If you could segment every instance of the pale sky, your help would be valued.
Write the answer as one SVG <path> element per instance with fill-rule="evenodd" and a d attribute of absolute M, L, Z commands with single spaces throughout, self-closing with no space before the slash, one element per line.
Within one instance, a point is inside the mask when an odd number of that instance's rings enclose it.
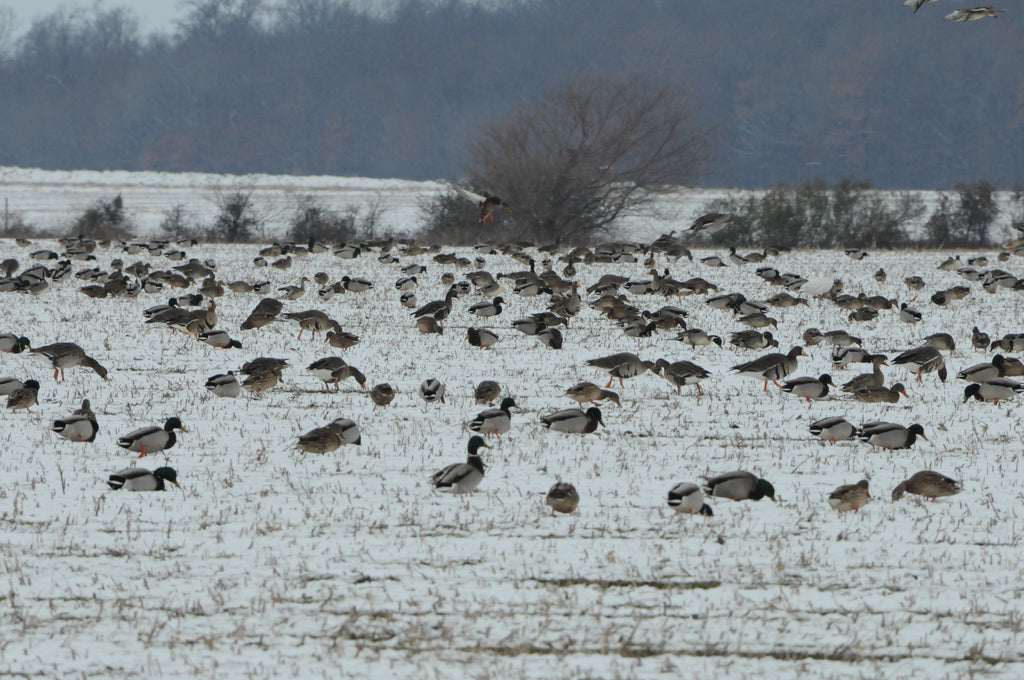
<path fill-rule="evenodd" d="M 71 10 L 78 8 L 90 8 L 97 5 L 105 9 L 124 7 L 131 9 L 140 23 L 143 34 L 159 30 L 171 31 L 174 27 L 174 21 L 184 13 L 180 10 L 178 0 L 102 0 L 98 2 L 87 0 L 0 0 L 0 8 L 8 8 L 14 11 L 16 22 L 14 34 L 22 34 L 34 18 L 47 15 L 62 7 Z"/>

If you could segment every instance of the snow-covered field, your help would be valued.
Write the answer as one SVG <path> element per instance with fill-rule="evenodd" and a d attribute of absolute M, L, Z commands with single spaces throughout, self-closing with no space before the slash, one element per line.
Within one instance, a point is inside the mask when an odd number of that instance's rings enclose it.
<path fill-rule="evenodd" d="M 39 408 L 0 415 L 0 552 L 6 579 L 0 591 L 0 674 L 46 677 L 341 677 L 608 678 L 612 677 L 1015 678 L 1024 674 L 1022 429 L 1020 403 L 964 403 L 956 370 L 992 357 L 969 344 L 973 324 L 995 336 L 1022 331 L 1024 296 L 1002 288 L 992 295 L 937 266 L 946 252 L 874 252 L 859 263 L 834 252 L 797 252 L 768 260 L 781 270 L 815 275 L 834 264 L 847 292 L 880 293 L 922 309 L 924 322 L 908 326 L 889 310 L 870 323 L 848 323 L 847 312 L 825 302 L 774 312 L 783 352 L 809 327 L 851 329 L 872 350 L 894 354 L 936 331 L 950 331 L 957 341 L 946 385 L 931 374 L 918 384 L 903 367 L 887 368 L 887 382 L 903 380 L 911 396 L 895 405 L 861 404 L 842 394 L 811 404 L 728 373 L 728 367 L 762 352 L 712 346 L 695 350 L 673 340 L 674 331 L 633 339 L 588 307 L 563 330 L 566 348 L 555 352 L 509 328 L 511 320 L 545 309 L 546 300 L 506 294 L 505 312 L 487 322 L 466 314 L 476 297 L 457 300 L 443 336 L 418 334 L 393 285 L 405 263 L 427 264 L 417 295 L 421 303 L 444 297 L 440 274 L 451 269 L 423 255 L 382 264 L 373 253 L 348 261 L 327 254 L 298 257 L 290 271 L 253 267 L 258 248 L 200 245 L 188 255 L 217 262 L 217 278 L 292 284 L 316 272 L 369 277 L 376 288 L 320 302 L 313 291 L 284 310 L 323 309 L 363 341 L 342 352 L 284 322 L 251 332 L 238 327 L 261 296 L 229 293 L 218 300 L 219 325 L 244 344 L 241 350 L 216 350 L 173 331 L 144 325 L 141 311 L 174 293 L 92 301 L 67 279 L 38 296 L 3 294 L 3 332 L 29 336 L 34 345 L 75 341 L 110 370 L 108 383 L 81 367 L 55 383 L 49 366 L 26 355 L 0 354 L 0 373 L 41 382 Z M 605 427 L 588 436 L 547 432 L 538 417 L 575 404 L 562 395 L 577 380 L 606 381 L 585 359 L 631 350 L 648 359 L 692 360 L 712 371 L 701 398 L 648 373 L 624 383 L 621 408 L 603 403 Z M 497 379 L 518 402 L 511 431 L 485 453 L 486 476 L 475 494 L 458 498 L 433 491 L 430 474 L 464 458 L 476 382 Z M 678 516 L 667 507 L 666 494 L 674 483 L 743 468 L 773 482 L 779 503 L 712 500 L 715 517 Z M 829 415 L 922 424 L 928 439 L 905 451 L 884 452 L 855 441 L 827 445 L 807 433 L 809 422 Z M 205 379 L 260 355 L 289 358 L 283 383 L 259 397 L 215 398 L 203 389 Z M 330 394 L 304 369 L 313 359 L 338 354 L 366 374 L 368 386 L 387 381 L 400 391 L 392 405 L 377 408 L 351 380 Z M 757 300 L 779 291 L 756 276 L 753 265 L 718 268 L 658 257 L 677 279 L 700 276 Z M 172 450 L 137 461 L 114 444 L 121 434 L 177 415 L 189 427 Z M 106 475 L 134 463 L 176 467 L 182 487 L 158 494 L 110 491 Z M 363 442 L 322 456 L 297 453 L 296 436 L 339 417 L 359 422 Z M 927 467 L 963 480 L 964 494 L 927 503 L 914 495 L 891 503 L 890 490 L 909 475 Z M 101 428 L 94 444 L 71 444 L 48 430 L 51 420 L 71 413 L 83 398 L 90 398 Z M 869 476 L 874 500 L 859 513 L 835 514 L 825 501 L 832 488 Z M 709 308 L 697 295 L 681 300 L 691 324 L 722 336 L 741 327 L 730 312 Z M 576 514 L 552 516 L 543 495 L 558 478 L 574 483 L 583 497 Z M 608 271 L 645 279 L 644 265 L 576 265 L 584 287 Z M 470 324 L 495 328 L 502 339 L 492 352 L 470 348 L 464 334 Z M 436 376 L 447 384 L 448 402 L 426 406 L 416 392 L 421 380 Z M 800 363 L 799 376 L 830 372 L 829 349 L 818 345 Z M 972 295 L 945 308 L 928 303 L 931 291 L 970 284 Z M 55 242 L 23 248 L 3 240 L 0 254 L 30 266 L 28 252 Z M 483 255 L 491 273 L 525 268 L 507 255 Z M 139 257 L 101 248 L 97 263 L 76 263 L 76 270 Z M 664 298 L 631 295 L 636 305 L 657 310 Z M 1020 257 L 996 264 L 990 264 L 1024 276 Z M 902 278 L 917 274 L 929 284 L 918 294 Z M 838 384 L 864 369 L 832 372 Z M 889 273 L 884 285 L 871 276 L 881 266 Z M 176 263 L 142 255 L 162 268 Z"/>

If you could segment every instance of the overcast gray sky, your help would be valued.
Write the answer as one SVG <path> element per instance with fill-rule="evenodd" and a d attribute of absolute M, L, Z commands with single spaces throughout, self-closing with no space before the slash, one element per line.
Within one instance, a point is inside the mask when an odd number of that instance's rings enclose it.
<path fill-rule="evenodd" d="M 99 3 L 86 0 L 0 0 L 0 8 L 9 8 L 14 11 L 16 19 L 15 34 L 21 34 L 30 24 L 34 18 L 49 14 L 55 10 L 63 7 L 71 10 L 77 8 L 89 8 L 97 4 L 104 8 L 128 7 L 132 10 L 139 21 L 143 32 L 147 33 L 161 29 L 172 30 L 174 20 L 182 14 L 177 0 L 103 0 Z"/>

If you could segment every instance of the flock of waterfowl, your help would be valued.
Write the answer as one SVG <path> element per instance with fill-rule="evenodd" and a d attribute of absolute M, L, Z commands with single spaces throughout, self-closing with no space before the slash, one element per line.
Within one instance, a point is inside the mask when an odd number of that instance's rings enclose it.
<path fill-rule="evenodd" d="M 833 269 L 803 277 L 763 263 L 786 249 L 774 248 L 697 262 L 673 232 L 646 244 L 612 243 L 584 249 L 522 243 L 477 246 L 474 258 L 391 238 L 353 245 L 277 244 L 263 248 L 253 262 L 253 273 L 266 266 L 287 272 L 295 258 L 320 258 L 326 271 L 368 256 L 395 268 L 395 313 L 407 309 L 409 330 L 442 335 L 459 299 L 459 317 L 475 319 L 464 335 L 469 348 L 487 350 L 502 342 L 496 324 L 537 338 L 544 348 L 561 350 L 572 319 L 589 308 L 619 328 L 626 338 L 644 338 L 666 330 L 691 350 L 724 345 L 723 337 L 688 325 L 689 311 L 678 304 L 702 305 L 747 328 L 727 334 L 729 345 L 746 352 L 779 348 L 780 321 L 768 315 L 772 309 L 831 304 L 848 311 L 851 324 L 871 321 L 888 312 L 891 323 L 917 324 L 924 313 L 885 296 L 845 293 Z M 3 261 L 0 289 L 42 295 L 53 285 L 84 283 L 78 290 L 90 299 L 130 299 L 180 289 L 167 303 L 144 307 L 139 322 L 190 335 L 216 349 L 240 349 L 245 345 L 223 326 L 216 300 L 225 295 L 261 295 L 246 319 L 233 323 L 240 333 L 258 333 L 271 323 L 295 322 L 299 341 L 305 333 L 343 351 L 362 341 L 321 308 L 285 311 L 285 305 L 314 294 L 325 305 L 337 295 L 370 291 L 377 284 L 365 277 L 346 275 L 335 281 L 324 270 L 290 285 L 274 286 L 265 280 L 220 281 L 213 260 L 186 259 L 188 242 L 105 243 L 79 238 L 60 241 L 61 252 L 40 249 L 28 257 L 46 262 L 23 269 L 13 257 Z M 882 368 L 891 364 L 906 366 L 920 383 L 923 374 L 936 373 L 944 383 L 948 375 L 943 352 L 952 352 L 957 344 L 949 333 L 936 333 L 893 357 L 868 350 L 852 330 L 804 328 L 788 352 L 769 352 L 732 366 L 733 375 L 759 381 L 766 392 L 769 382 L 807 403 L 843 394 L 858 402 L 892 404 L 908 394 L 902 382 L 886 387 Z M 605 424 L 599 401 L 623 402 L 611 385 L 649 373 L 669 381 L 678 396 L 684 386 L 693 386 L 698 400 L 712 372 L 689 360 L 645 359 L 626 350 L 588 360 L 582 369 L 607 373 L 607 385 L 579 381 L 563 393 L 583 406 L 541 414 L 539 424 L 550 431 L 586 435 Z M 483 437 L 500 437 L 511 430 L 516 401 L 497 380 L 484 380 L 473 391 L 476 403 L 491 405 L 466 424 L 471 431 L 466 462 L 449 465 L 432 476 L 438 491 L 472 493 L 484 479 Z M 712 515 L 707 496 L 741 500 L 776 499 L 772 483 L 747 470 L 707 476 L 704 485 L 681 481 L 668 492 L 668 505 L 679 513 Z M 921 425 L 875 421 L 856 426 L 840 415 L 813 421 L 809 433 L 829 442 L 858 439 L 885 450 L 907 449 L 925 435 Z M 53 368 L 53 380 L 66 380 L 65 370 L 84 366 L 106 381 L 109 370 L 74 342 L 58 342 L 34 348 L 30 339 L 43 329 L 20 328 L 0 336 L 1 351 L 41 358 Z M 968 382 L 962 398 L 997 403 L 1024 391 L 1024 386 L 1011 378 L 1024 375 L 1024 363 L 999 353 L 991 360 L 964 368 L 955 376 Z M 290 365 L 288 359 L 257 357 L 206 380 L 204 388 L 217 398 L 234 398 L 246 391 L 258 395 L 276 387 Z M 683 269 L 729 266 L 748 267 L 759 278 L 781 290 L 761 300 L 723 291 L 706 278 L 673 279 L 667 264 Z M 399 392 L 387 382 L 368 388 L 366 375 L 339 356 L 324 356 L 305 368 L 328 392 L 351 379 L 381 408 L 391 403 Z M 300 452 L 322 454 L 363 441 L 359 425 L 346 417 L 297 436 Z M 162 424 L 143 427 L 119 437 L 115 444 L 142 457 L 176 446 L 176 431 L 188 432 L 178 416 Z M 989 291 L 1024 288 L 1024 283 L 1002 269 L 987 269 L 984 256 L 961 263 L 958 256 L 938 265 Z M 160 490 L 178 482 L 176 470 L 165 466 L 152 471 L 132 466 L 109 476 L 113 489 Z M 861 362 L 872 369 L 838 385 L 831 374 L 797 376 L 798 362 L 809 346 L 831 347 L 832 370 L 846 370 Z M 910 492 L 933 499 L 961 492 L 959 481 L 926 469 L 911 476 L 892 492 L 893 501 Z M 88 399 L 72 415 L 53 420 L 52 432 L 72 442 L 95 442 L 99 428 Z M 39 402 L 40 381 L 3 377 L 0 386 L 10 411 L 28 410 Z M 836 488 L 826 501 L 838 511 L 859 510 L 869 500 L 868 479 Z M 443 272 L 444 297 L 421 305 L 416 297 L 431 262 L 467 273 Z M 555 512 L 574 512 L 581 496 L 570 482 L 560 481 L 549 490 L 546 501 Z M 1013 333 L 993 341 L 975 326 L 971 345 L 978 350 L 1024 350 L 1024 334 Z M 536 313 L 507 322 L 501 316 L 507 303 L 500 293 L 538 300 Z M 446 381 L 432 376 L 422 381 L 418 393 L 424 404 L 445 404 Z M 524 263 L 530 269 L 495 274 L 483 267 L 487 257 L 499 255 Z M 716 231 L 729 223 L 732 215 L 715 213 L 697 218 L 689 232 Z M 643 280 L 598 270 L 643 260 L 651 276 Z M 956 286 L 933 293 L 931 303 L 942 307 L 973 292 L 969 286 Z M 141 254 L 182 262 L 162 270 L 157 262 L 124 263 L 123 256 Z M 73 270 L 73 260 L 97 262 L 105 255 L 109 266 Z M 902 281 L 909 292 L 923 289 L 921 276 Z M 845 255 L 860 262 L 868 253 L 852 248 Z M 879 269 L 873 279 L 884 284 L 887 273 Z M 482 221 L 504 203 L 491 203 Z M 1015 242 L 1011 254 L 1024 254 L 1024 247 Z M 452 352 L 460 351 L 454 339 L 448 341 Z M 584 272 L 593 279 L 584 287 Z"/>

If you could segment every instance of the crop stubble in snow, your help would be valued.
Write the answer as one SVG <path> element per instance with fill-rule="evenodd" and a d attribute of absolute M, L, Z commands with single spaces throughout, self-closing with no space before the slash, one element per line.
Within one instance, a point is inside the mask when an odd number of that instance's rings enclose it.
<path fill-rule="evenodd" d="M 961 404 L 963 383 L 940 385 L 933 373 L 918 385 L 900 366 L 887 369 L 887 383 L 903 379 L 911 395 L 896 406 L 860 404 L 842 396 L 811 404 L 728 374 L 727 367 L 758 354 L 729 347 L 692 350 L 665 333 L 631 339 L 587 307 L 564 331 L 566 349 L 552 352 L 508 327 L 511 320 L 544 308 L 544 301 L 506 294 L 507 310 L 487 323 L 464 313 L 468 300 L 457 300 L 444 337 L 418 335 L 393 286 L 399 265 L 318 255 L 298 259 L 290 271 L 251 268 L 255 247 L 199 246 L 188 254 L 216 259 L 220 280 L 269 278 L 281 286 L 318 271 L 369 277 L 377 288 L 320 302 L 312 292 L 284 309 L 324 308 L 363 341 L 343 353 L 322 342 L 298 341 L 292 322 L 244 333 L 237 326 L 260 297 L 230 294 L 218 300 L 219 325 L 243 342 L 243 350 L 217 351 L 180 334 L 144 325 L 141 310 L 173 294 L 93 301 L 76 292 L 78 281 L 60 283 L 41 296 L 3 295 L 4 331 L 28 335 L 35 345 L 74 340 L 110 369 L 109 384 L 85 369 L 70 369 L 66 383 L 54 383 L 48 367 L 23 355 L 0 356 L 0 373 L 42 382 L 38 412 L 0 415 L 0 553 L 7 581 L 0 598 L 0 674 L 79 677 L 178 676 L 275 677 L 638 677 L 712 673 L 717 677 L 1017 677 L 1022 673 L 1020 404 Z M 801 252 L 770 261 L 782 270 L 814 274 L 834 262 L 849 292 L 883 293 L 921 308 L 926 321 L 910 327 L 888 310 L 874 322 L 849 324 L 844 311 L 822 302 L 776 313 L 783 352 L 809 327 L 852 329 L 870 349 L 893 354 L 932 332 L 948 329 L 958 341 L 949 372 L 991 357 L 970 348 L 970 326 L 977 324 L 996 337 L 1021 330 L 1021 296 L 1003 289 L 990 296 L 973 283 L 971 296 L 943 309 L 927 303 L 927 293 L 963 282 L 955 273 L 935 271 L 941 253 L 874 253 L 858 264 L 831 252 Z M 649 374 L 625 382 L 622 408 L 604 403 L 605 428 L 588 437 L 545 432 L 538 415 L 574 405 L 561 394 L 575 381 L 608 379 L 583 361 L 615 351 L 635 351 L 645 358 L 690 359 L 711 370 L 703 399 Z M 475 383 L 498 379 L 516 399 L 512 430 L 484 454 L 488 475 L 470 498 L 435 494 L 428 483 L 432 471 L 464 458 Z M 105 475 L 132 462 L 115 437 L 176 414 L 189 426 L 173 450 L 139 461 L 149 468 L 166 463 L 176 467 L 184 490 L 133 494 L 106 490 Z M 675 516 L 664 501 L 673 483 L 741 467 L 772 481 L 781 502 L 714 502 L 714 518 Z M 922 424 L 931 441 L 891 454 L 852 441 L 829 447 L 807 434 L 809 422 L 829 415 Z M 259 398 L 216 399 L 203 390 L 204 379 L 260 355 L 290 358 L 284 382 Z M 388 381 L 400 391 L 390 407 L 376 407 L 348 380 L 333 394 L 303 369 L 315 359 L 337 353 L 366 374 L 369 385 Z M 364 444 L 321 456 L 296 454 L 295 436 L 343 415 L 360 423 Z M 887 498 L 897 482 L 927 467 L 964 479 L 965 493 L 933 503 Z M 676 279 L 699 275 L 756 300 L 776 293 L 747 266 L 712 269 L 683 261 L 669 265 Z M 91 399 L 102 429 L 94 444 L 70 444 L 48 431 L 49 422 L 74 410 L 83 396 Z M 871 477 L 873 501 L 858 514 L 836 515 L 824 501 L 835 485 Z M 682 300 L 692 325 L 723 335 L 740 328 L 729 312 L 709 309 L 698 296 Z M 575 516 L 551 516 L 543 494 L 558 477 L 576 484 L 583 498 Z M 427 257 L 402 259 L 427 263 L 417 294 L 421 302 L 443 297 L 442 268 Z M 471 349 L 464 337 L 468 325 L 493 326 L 503 339 L 493 352 Z M 425 407 L 416 392 L 421 380 L 435 375 L 448 384 L 448 404 Z M 609 269 L 645 278 L 643 265 L 578 266 L 584 287 Z M 828 349 L 818 346 L 797 373 L 815 376 L 830 370 Z M 491 272 L 523 269 L 510 258 L 487 256 Z M 901 283 L 913 273 L 930 283 L 917 297 Z M 28 263 L 28 250 L 4 241 L 4 254 Z M 880 265 L 890 274 L 885 286 L 870 277 Z M 122 253 L 100 250 L 100 267 Z M 834 372 L 837 384 L 864 369 Z M 639 303 L 656 310 L 663 300 L 646 296 Z"/>

